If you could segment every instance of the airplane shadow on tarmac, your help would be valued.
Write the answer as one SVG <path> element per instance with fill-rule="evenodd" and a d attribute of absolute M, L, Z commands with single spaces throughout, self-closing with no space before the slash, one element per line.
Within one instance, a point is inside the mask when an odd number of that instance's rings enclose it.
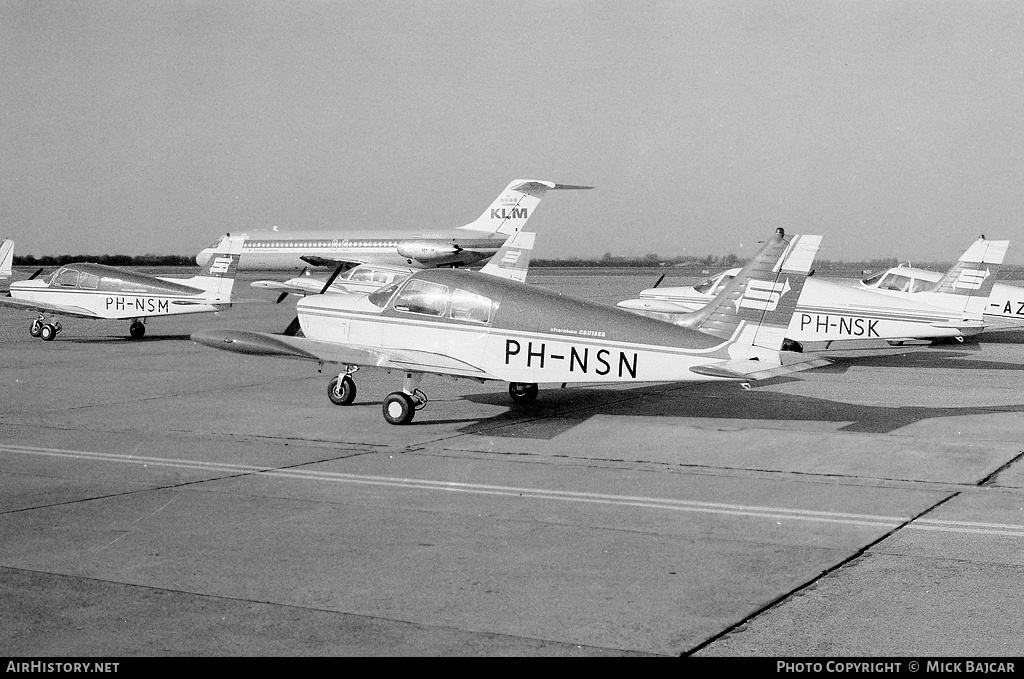
<path fill-rule="evenodd" d="M 1024 413 L 1024 404 L 952 407 L 910 406 L 906 405 L 886 406 L 855 404 L 799 395 L 785 394 L 757 388 L 743 391 L 737 383 L 663 384 L 617 390 L 581 387 L 542 389 L 536 402 L 523 406 L 512 406 L 503 414 L 466 425 L 459 431 L 469 434 L 523 438 L 549 439 L 572 429 L 594 416 L 697 418 L 708 420 L 735 420 L 794 421 L 836 423 L 836 431 L 885 434 L 926 419 L 1007 413 Z M 946 355 L 941 364 L 943 368 L 1024 370 L 1022 366 L 1012 364 L 979 362 Z M 466 400 L 493 405 L 510 405 L 507 393 L 466 394 Z M 791 382 L 798 378 L 787 377 L 759 382 L 758 387 Z M 851 366 L 840 360 L 834 365 L 819 369 L 843 372 Z M 871 364 L 877 367 L 889 366 L 893 357 L 884 357 Z M 913 363 L 900 362 L 890 364 L 906 367 L 922 367 Z M 930 365 L 937 367 L 932 356 Z"/>
<path fill-rule="evenodd" d="M 62 342 L 67 342 L 79 344 L 118 344 L 122 343 L 141 344 L 164 341 L 191 341 L 190 335 L 148 335 L 140 339 L 136 339 L 126 336 L 84 337 L 74 337 L 58 338 L 57 341 Z"/>

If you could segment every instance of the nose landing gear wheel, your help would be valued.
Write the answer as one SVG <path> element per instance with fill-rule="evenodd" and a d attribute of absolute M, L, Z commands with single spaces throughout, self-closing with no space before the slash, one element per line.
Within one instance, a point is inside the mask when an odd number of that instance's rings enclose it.
<path fill-rule="evenodd" d="M 518 404 L 525 404 L 532 403 L 538 396 L 539 389 L 537 383 L 523 383 L 513 382 L 509 384 L 509 394 L 512 401 Z"/>
<path fill-rule="evenodd" d="M 327 392 L 330 400 L 336 405 L 343 406 L 351 404 L 354 400 L 356 396 L 356 386 L 353 380 L 346 374 L 339 381 L 339 377 L 334 377 L 329 383 Z"/>
<path fill-rule="evenodd" d="M 55 337 L 57 333 L 57 328 L 53 325 L 49 324 L 45 324 L 41 326 L 39 335 L 42 340 L 47 341 L 52 341 Z"/>
<path fill-rule="evenodd" d="M 416 409 L 413 399 L 407 394 L 403 392 L 393 392 L 386 397 L 383 403 L 383 414 L 385 419 L 390 423 L 396 425 L 402 425 L 410 423 L 413 419 Z"/>
<path fill-rule="evenodd" d="M 39 337 L 43 326 L 41 319 L 37 319 L 32 322 L 30 329 L 30 335 L 33 337 Z"/>

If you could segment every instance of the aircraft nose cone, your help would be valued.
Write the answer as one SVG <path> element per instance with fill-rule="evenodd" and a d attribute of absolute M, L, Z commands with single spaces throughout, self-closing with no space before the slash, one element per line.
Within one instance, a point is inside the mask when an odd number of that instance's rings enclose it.
<path fill-rule="evenodd" d="M 211 256 L 211 252 L 209 249 L 205 249 L 196 255 L 196 260 L 197 264 L 201 267 L 206 266 Z"/>

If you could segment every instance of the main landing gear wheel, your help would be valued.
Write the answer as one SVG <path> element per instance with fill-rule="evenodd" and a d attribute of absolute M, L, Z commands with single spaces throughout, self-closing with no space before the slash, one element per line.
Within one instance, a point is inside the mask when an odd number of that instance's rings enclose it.
<path fill-rule="evenodd" d="M 43 324 L 40 329 L 39 335 L 42 340 L 47 341 L 52 341 L 58 333 L 58 329 L 54 325 L 50 324 Z"/>
<path fill-rule="evenodd" d="M 131 339 L 140 339 L 144 337 L 145 333 L 145 326 L 142 322 L 135 321 L 130 325 L 129 332 Z"/>
<path fill-rule="evenodd" d="M 410 423 L 413 419 L 416 408 L 412 397 L 404 392 L 398 391 L 390 394 L 386 397 L 383 403 L 383 414 L 385 419 L 390 423 L 396 425 L 402 425 Z"/>
<path fill-rule="evenodd" d="M 533 402 L 538 396 L 539 389 L 537 383 L 525 383 L 513 382 L 509 384 L 509 394 L 512 401 L 518 404 L 528 404 Z"/>
<path fill-rule="evenodd" d="M 354 400 L 356 396 L 356 386 L 351 377 L 345 375 L 339 379 L 339 376 L 335 376 L 329 383 L 327 391 L 329 398 L 333 404 L 343 406 L 351 404 Z"/>
<path fill-rule="evenodd" d="M 32 322 L 30 329 L 30 335 L 33 337 L 39 337 L 43 326 L 42 319 L 37 319 Z"/>

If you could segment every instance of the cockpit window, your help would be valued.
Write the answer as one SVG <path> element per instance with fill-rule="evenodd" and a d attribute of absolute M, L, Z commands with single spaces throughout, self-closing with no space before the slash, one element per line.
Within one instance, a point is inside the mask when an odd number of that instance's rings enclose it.
<path fill-rule="evenodd" d="M 380 308 L 384 308 L 396 291 L 399 286 L 399 282 L 394 284 L 384 287 L 368 295 L 368 301 Z"/>
<path fill-rule="evenodd" d="M 879 272 L 861 280 L 862 285 L 870 287 L 874 287 L 878 282 L 887 272 Z"/>
<path fill-rule="evenodd" d="M 440 284 L 418 279 L 412 279 L 404 286 L 395 299 L 394 310 L 434 316 L 441 316 L 446 313 L 449 296 L 449 287 Z"/>
<path fill-rule="evenodd" d="M 904 292 L 909 291 L 911 281 L 910 277 L 893 273 L 889 273 L 879 284 L 877 289 L 884 290 L 892 290 Z"/>
<path fill-rule="evenodd" d="M 450 317 L 455 320 L 460 320 L 481 323 L 489 323 L 495 306 L 490 298 L 459 289 L 454 289 L 451 296 Z"/>
<path fill-rule="evenodd" d="M 79 272 L 76 270 L 66 268 L 59 271 L 53 282 L 54 286 L 72 288 L 78 285 Z"/>

